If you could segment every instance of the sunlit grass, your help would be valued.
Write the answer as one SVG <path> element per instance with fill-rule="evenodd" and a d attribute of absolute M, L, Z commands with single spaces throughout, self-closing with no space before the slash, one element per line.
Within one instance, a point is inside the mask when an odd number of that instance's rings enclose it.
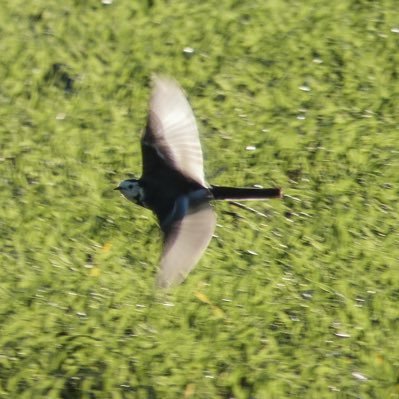
<path fill-rule="evenodd" d="M 271 1 L 165 2 L 98 1 L 6 2 L 0 14 L 1 37 L 0 144 L 1 207 L 0 212 L 0 397 L 29 398 L 399 398 L 398 303 L 399 299 L 398 184 L 399 15 L 395 1 Z M 140 135 L 145 123 L 150 77 L 154 73 L 170 74 L 184 86 L 199 120 L 208 180 L 214 184 L 281 186 L 287 195 L 284 200 L 250 204 L 265 217 L 225 204 L 216 204 L 218 226 L 210 247 L 186 283 L 167 294 L 155 291 L 153 284 L 162 240 L 153 214 L 120 198 L 111 188 L 127 176 L 140 174 Z"/>

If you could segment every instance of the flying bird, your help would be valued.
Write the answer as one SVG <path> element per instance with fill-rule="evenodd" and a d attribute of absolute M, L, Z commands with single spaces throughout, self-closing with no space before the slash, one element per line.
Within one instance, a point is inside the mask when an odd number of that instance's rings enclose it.
<path fill-rule="evenodd" d="M 141 140 L 142 156 L 142 176 L 138 179 L 128 179 L 121 182 L 115 189 L 120 191 L 126 199 L 153 211 L 157 217 L 163 234 L 163 249 L 157 281 L 158 287 L 167 288 L 182 282 L 197 263 L 211 240 L 216 224 L 216 216 L 210 202 L 214 200 L 258 200 L 283 197 L 280 188 L 263 189 L 259 188 L 237 188 L 207 185 L 204 178 L 203 157 L 196 121 L 192 110 L 182 90 L 174 80 L 162 77 L 154 78 L 152 95 L 150 100 L 147 124 Z"/>

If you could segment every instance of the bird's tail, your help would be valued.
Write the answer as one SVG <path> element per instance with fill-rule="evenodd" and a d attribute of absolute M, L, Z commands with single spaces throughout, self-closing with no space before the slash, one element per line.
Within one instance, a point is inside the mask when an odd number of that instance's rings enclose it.
<path fill-rule="evenodd" d="M 237 188 L 218 186 L 211 186 L 210 190 L 215 200 L 257 200 L 277 198 L 283 198 L 282 188 Z"/>

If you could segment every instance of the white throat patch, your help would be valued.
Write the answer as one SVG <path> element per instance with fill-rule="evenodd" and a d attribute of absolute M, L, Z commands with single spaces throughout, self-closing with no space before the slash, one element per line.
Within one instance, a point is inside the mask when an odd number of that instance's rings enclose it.
<path fill-rule="evenodd" d="M 144 205 L 144 192 L 137 181 L 133 181 L 125 180 L 120 185 L 120 190 L 123 195 L 130 201 L 134 202 L 140 205 Z"/>

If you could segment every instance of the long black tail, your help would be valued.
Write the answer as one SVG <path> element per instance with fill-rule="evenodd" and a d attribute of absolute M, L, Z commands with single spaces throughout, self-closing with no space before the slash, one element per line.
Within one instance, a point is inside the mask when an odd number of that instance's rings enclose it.
<path fill-rule="evenodd" d="M 238 188 L 218 186 L 211 186 L 210 190 L 215 200 L 256 200 L 276 198 L 282 198 L 283 194 L 281 188 Z"/>

